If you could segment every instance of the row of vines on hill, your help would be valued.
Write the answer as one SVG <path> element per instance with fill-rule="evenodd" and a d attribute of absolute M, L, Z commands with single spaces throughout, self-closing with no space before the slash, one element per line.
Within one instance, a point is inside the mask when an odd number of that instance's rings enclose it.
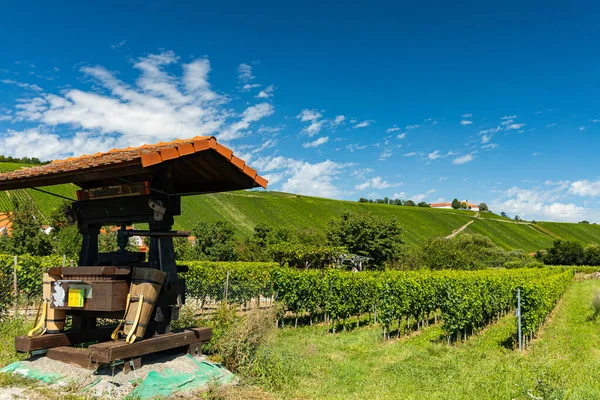
<path fill-rule="evenodd" d="M 554 308 L 557 303 L 573 278 L 574 270 L 570 269 L 560 273 L 548 275 L 539 279 L 531 280 L 526 282 L 520 286 L 521 292 L 521 296 L 522 332 L 523 336 L 533 337 L 537 331 L 545 321 L 547 317 Z"/>
<path fill-rule="evenodd" d="M 222 289 L 228 270 L 230 274 L 230 285 L 234 285 L 230 301 L 245 301 L 258 296 L 269 297 L 275 295 L 276 299 L 284 304 L 287 310 L 297 316 L 308 315 L 311 321 L 316 317 L 322 317 L 332 322 L 370 314 L 384 327 L 384 334 L 388 337 L 392 327 L 400 327 L 403 321 L 407 325 L 426 321 L 441 310 L 444 330 L 449 340 L 457 339 L 484 327 L 515 307 L 517 288 L 522 289 L 522 309 L 524 332 L 531 332 L 539 326 L 572 280 L 574 270 L 570 268 L 554 268 L 509 270 L 409 272 L 396 271 L 357 273 L 334 270 L 299 270 L 282 267 L 272 263 L 213 263 L 199 262 L 190 264 L 190 270 L 186 275 L 189 294 L 194 297 L 203 298 L 210 296 L 215 287 Z M 216 296 L 222 296 L 222 290 Z"/>

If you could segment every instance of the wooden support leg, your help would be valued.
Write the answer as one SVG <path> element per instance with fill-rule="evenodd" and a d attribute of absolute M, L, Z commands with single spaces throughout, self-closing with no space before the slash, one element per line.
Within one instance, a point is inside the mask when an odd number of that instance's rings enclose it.
<path fill-rule="evenodd" d="M 127 374 L 132 371 L 137 370 L 141 368 L 141 356 L 139 357 L 127 359 L 124 361 L 123 370 L 124 374 Z"/>
<path fill-rule="evenodd" d="M 202 343 L 200 342 L 196 342 L 198 343 L 193 343 L 188 346 L 187 354 L 191 355 L 192 356 L 201 356 L 202 354 Z"/>

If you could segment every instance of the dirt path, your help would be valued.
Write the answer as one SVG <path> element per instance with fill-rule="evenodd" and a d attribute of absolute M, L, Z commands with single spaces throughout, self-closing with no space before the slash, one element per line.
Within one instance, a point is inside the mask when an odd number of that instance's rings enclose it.
<path fill-rule="evenodd" d="M 451 234 L 444 237 L 445 239 L 449 239 L 453 238 L 460 233 L 465 229 L 471 224 L 475 221 L 471 220 L 462 226 L 452 232 Z"/>

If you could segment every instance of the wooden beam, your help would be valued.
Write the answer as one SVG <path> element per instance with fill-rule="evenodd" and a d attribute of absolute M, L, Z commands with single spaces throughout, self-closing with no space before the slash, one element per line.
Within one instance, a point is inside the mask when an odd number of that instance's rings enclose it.
<path fill-rule="evenodd" d="M 203 342 L 208 342 L 212 337 L 212 328 L 191 328 L 178 332 L 173 332 L 155 336 L 151 338 L 128 344 L 123 340 L 95 344 L 88 347 L 90 351 L 92 362 L 99 363 L 108 363 L 118 360 L 134 358 L 149 354 L 171 349 L 187 346 L 194 343 Z"/>
<path fill-rule="evenodd" d="M 68 346 L 62 346 L 60 347 L 52 348 L 47 350 L 46 356 L 51 359 L 63 362 L 80 366 L 84 368 L 92 368 L 90 353 L 89 349 L 81 349 Z"/>
<path fill-rule="evenodd" d="M 47 334 L 40 336 L 33 337 L 23 336 L 19 336 L 15 337 L 15 350 L 18 352 L 30 352 L 36 350 L 46 349 L 64 346 L 70 346 L 81 343 L 97 341 L 103 341 L 110 340 L 110 336 L 116 327 L 116 325 L 112 326 L 106 326 L 83 332 L 81 331 L 68 331 L 64 333 L 56 334 Z"/>

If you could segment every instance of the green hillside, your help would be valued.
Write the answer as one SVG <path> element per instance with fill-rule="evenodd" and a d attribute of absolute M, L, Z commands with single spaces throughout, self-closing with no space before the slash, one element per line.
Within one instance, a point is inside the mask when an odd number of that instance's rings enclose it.
<path fill-rule="evenodd" d="M 490 213 L 477 213 L 469 211 L 446 210 L 344 201 L 265 191 L 244 191 L 185 197 L 182 202 L 182 216 L 176 218 L 176 229 L 191 230 L 199 220 L 212 221 L 227 220 L 236 227 L 238 239 L 245 239 L 251 235 L 255 225 L 262 223 L 277 227 L 324 229 L 329 221 L 340 216 L 346 212 L 367 213 L 386 218 L 395 217 L 405 229 L 405 241 L 410 244 L 419 243 L 429 237 L 447 236 L 470 221 L 474 221 L 462 232 L 467 233 L 478 233 L 489 237 L 496 244 L 506 249 L 520 248 L 528 252 L 550 247 L 554 239 L 573 239 L 585 244 L 595 242 L 600 243 L 600 225 L 546 222 L 539 222 L 535 224 L 517 224 L 512 220 Z M 48 219 L 53 210 L 65 200 L 31 189 L 6 192 L 0 192 L 0 212 L 6 212 L 11 210 L 10 196 L 33 199 L 41 213 Z M 76 187 L 70 184 L 44 187 L 43 190 L 74 199 Z M 23 165 L 12 163 L 0 163 L 0 172 L 16 169 Z"/>
<path fill-rule="evenodd" d="M 408 243 L 422 242 L 427 237 L 447 235 L 473 218 L 474 211 L 436 210 L 425 208 L 362 203 L 302 196 L 276 192 L 247 191 L 243 192 L 222 193 L 185 198 L 183 202 L 183 215 L 176 220 L 183 229 L 191 229 L 198 219 L 210 221 L 227 220 L 235 224 L 241 238 L 249 236 L 257 223 L 265 223 L 274 226 L 297 228 L 310 228 L 323 230 L 330 219 L 340 217 L 344 212 L 367 213 L 383 217 L 396 217 L 405 228 L 405 238 Z"/>

